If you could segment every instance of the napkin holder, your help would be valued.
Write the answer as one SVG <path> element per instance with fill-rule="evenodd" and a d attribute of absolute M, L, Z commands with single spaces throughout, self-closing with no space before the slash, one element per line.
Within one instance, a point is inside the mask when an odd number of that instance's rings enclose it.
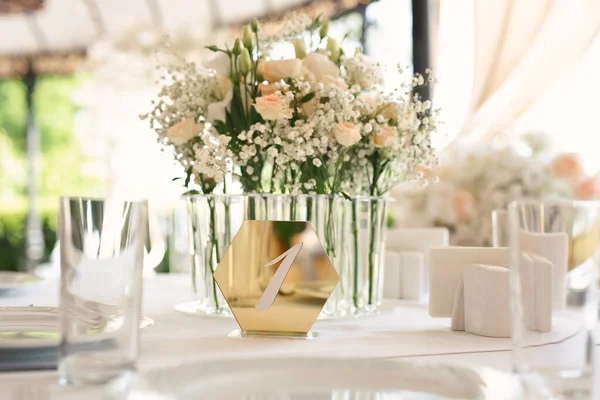
<path fill-rule="evenodd" d="M 426 298 L 429 287 L 430 266 L 429 257 L 429 249 L 432 247 L 445 247 L 449 245 L 449 232 L 447 228 L 396 228 L 387 230 L 386 239 L 386 250 L 397 253 L 400 252 L 418 252 L 424 255 L 423 267 L 423 271 L 416 270 L 414 262 L 407 258 L 403 263 L 408 270 L 399 272 L 405 278 L 402 282 L 403 288 L 399 286 L 390 293 L 411 293 L 410 294 L 403 294 L 401 298 L 419 299 Z M 395 261 L 390 265 L 398 265 Z M 390 297 L 398 298 L 395 295 Z M 418 289 L 419 293 L 415 293 Z"/>
<path fill-rule="evenodd" d="M 509 299 L 509 270 L 505 267 L 501 266 L 478 264 L 465 264 L 462 276 L 458 281 L 454 297 L 452 315 L 452 330 L 465 332 L 487 337 L 510 337 L 511 331 Z M 521 285 L 523 305 L 524 322 L 528 330 L 542 332 L 550 332 L 552 325 L 552 302 L 553 266 L 551 262 L 539 256 L 524 253 L 521 257 Z"/>
<path fill-rule="evenodd" d="M 509 286 L 509 276 L 507 267 L 479 264 L 465 264 L 464 273 L 457 285 L 454 299 L 452 317 L 452 330 L 460 330 L 481 336 L 510 338 Z"/>
<path fill-rule="evenodd" d="M 492 248 L 476 247 L 467 247 L 449 246 L 451 247 L 433 248 L 429 249 L 429 256 L 431 272 L 430 279 L 430 291 L 429 314 L 433 317 L 452 317 L 454 300 L 456 293 L 456 289 L 464 273 L 464 268 L 466 264 L 478 264 L 493 265 L 507 267 L 509 260 L 509 249 L 506 247 Z"/>
<path fill-rule="evenodd" d="M 425 256 L 422 252 L 408 251 L 402 251 L 398 252 L 390 251 L 386 251 L 385 265 L 384 298 L 415 300 L 420 301 L 425 291 L 423 284 L 425 276 Z"/>

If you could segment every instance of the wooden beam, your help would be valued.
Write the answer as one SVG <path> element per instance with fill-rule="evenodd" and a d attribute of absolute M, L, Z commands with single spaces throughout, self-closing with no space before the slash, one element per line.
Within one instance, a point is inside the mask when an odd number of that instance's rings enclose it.
<path fill-rule="evenodd" d="M 10 56 L 0 57 L 0 79 L 15 78 L 20 78 L 25 76 L 29 71 L 30 65 L 32 70 L 37 76 L 44 75 L 67 75 L 75 73 L 85 59 L 86 53 L 84 49 L 67 53 L 58 53 L 44 52 L 36 54 L 28 54 L 16 56 Z"/>
<path fill-rule="evenodd" d="M 0 0 L 0 15 L 5 14 L 13 14 L 30 13 L 38 11 L 42 9 L 44 5 L 45 1 L 43 0 Z"/>

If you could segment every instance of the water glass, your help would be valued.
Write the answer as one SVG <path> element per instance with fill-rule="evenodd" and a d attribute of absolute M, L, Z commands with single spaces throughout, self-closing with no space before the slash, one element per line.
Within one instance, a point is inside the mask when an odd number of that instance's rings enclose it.
<path fill-rule="evenodd" d="M 102 383 L 134 369 L 138 351 L 138 331 L 141 315 L 142 274 L 145 239 L 147 235 L 147 202 L 127 202 L 113 199 L 99 200 L 80 198 L 61 198 L 59 224 L 61 265 L 60 326 L 61 334 L 59 372 L 61 382 L 79 384 Z"/>
<path fill-rule="evenodd" d="M 596 202 L 559 202 L 518 201 L 509 204 L 510 248 L 510 300 L 512 319 L 513 365 L 515 372 L 519 373 L 531 398 L 555 399 L 582 398 L 592 398 L 592 374 L 595 344 L 594 332 L 598 316 L 597 285 L 598 258 L 600 247 L 600 205 Z"/>

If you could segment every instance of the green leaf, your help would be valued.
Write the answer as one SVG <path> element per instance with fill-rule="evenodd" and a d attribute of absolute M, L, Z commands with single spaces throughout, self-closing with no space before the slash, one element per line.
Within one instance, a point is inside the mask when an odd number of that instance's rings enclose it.
<path fill-rule="evenodd" d="M 210 46 L 206 46 L 206 48 L 214 52 L 222 51 L 217 47 L 218 46 L 212 45 Z"/>
<path fill-rule="evenodd" d="M 323 104 L 327 103 L 329 100 L 329 98 L 327 97 L 321 97 L 320 99 L 320 103 Z"/>
<path fill-rule="evenodd" d="M 229 133 L 230 133 L 230 129 L 227 125 L 227 124 L 222 121 L 218 120 L 217 120 L 213 122 L 213 126 L 214 126 L 218 133 L 225 135 Z"/>
<path fill-rule="evenodd" d="M 315 97 L 315 93 L 313 92 L 311 92 L 300 98 L 299 102 L 302 103 L 300 104 L 306 103 L 310 101 Z"/>
<path fill-rule="evenodd" d="M 175 181 L 183 179 L 182 177 L 176 177 L 171 180 L 174 181 Z"/>
<path fill-rule="evenodd" d="M 193 169 L 194 168 L 190 166 L 186 172 L 187 175 L 184 184 L 184 186 L 187 188 L 191 180 L 192 173 Z"/>
<path fill-rule="evenodd" d="M 352 200 L 351 196 L 350 196 L 346 193 L 345 192 L 341 192 L 341 195 L 346 198 L 346 199 L 350 201 Z"/>

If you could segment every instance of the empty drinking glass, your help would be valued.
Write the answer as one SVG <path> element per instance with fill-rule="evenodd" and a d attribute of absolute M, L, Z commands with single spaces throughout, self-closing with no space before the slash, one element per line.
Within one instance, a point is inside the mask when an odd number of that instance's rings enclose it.
<path fill-rule="evenodd" d="M 61 383 L 103 383 L 127 371 L 133 370 L 138 353 L 138 330 L 141 312 L 142 274 L 144 247 L 147 231 L 147 202 L 126 202 L 112 199 L 98 200 L 79 198 L 61 198 L 59 227 L 60 233 L 61 279 L 60 323 L 61 335 L 59 370 Z"/>
<path fill-rule="evenodd" d="M 510 276 L 513 352 L 513 367 L 522 377 L 531 398 L 583 398 L 592 398 L 592 368 L 595 342 L 594 331 L 598 317 L 597 286 L 597 273 L 600 244 L 600 205 L 595 202 L 555 202 L 517 201 L 509 205 L 510 241 Z"/>

